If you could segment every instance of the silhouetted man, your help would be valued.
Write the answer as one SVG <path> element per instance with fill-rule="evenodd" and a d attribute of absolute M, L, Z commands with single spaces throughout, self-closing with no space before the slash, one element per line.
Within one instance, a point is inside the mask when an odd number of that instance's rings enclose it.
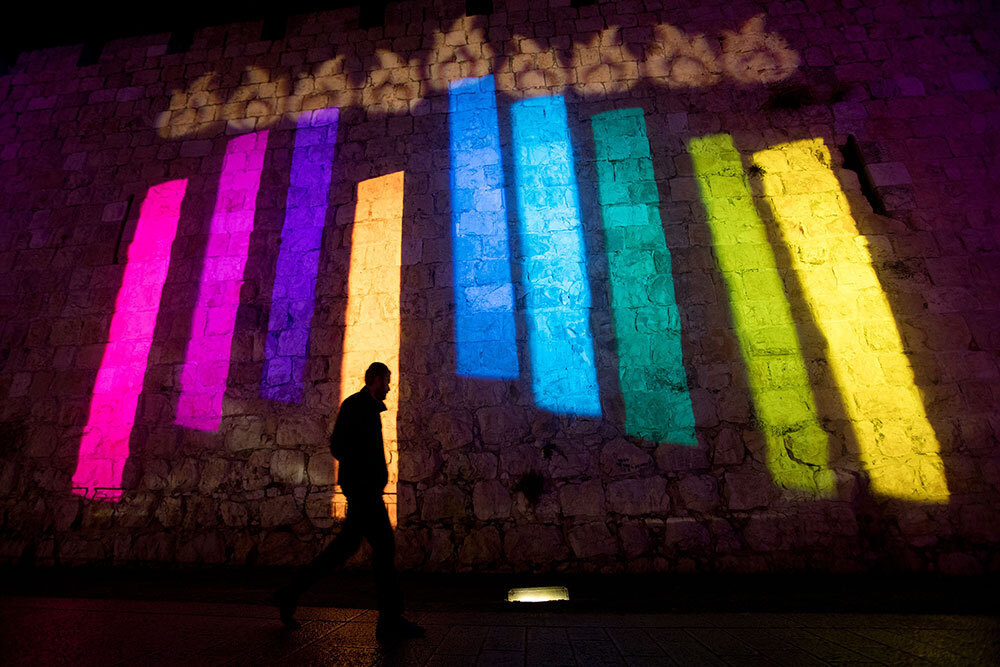
<path fill-rule="evenodd" d="M 394 561 L 394 535 L 383 499 L 383 492 L 388 480 L 388 472 L 384 453 L 380 413 L 386 410 L 384 400 L 390 388 L 391 375 L 387 366 L 376 361 L 365 371 L 365 388 L 345 399 L 340 408 L 330 442 L 331 452 L 339 463 L 338 482 L 348 502 L 346 518 L 341 532 L 329 546 L 309 564 L 298 571 L 293 581 L 274 595 L 274 602 L 278 605 L 282 622 L 290 629 L 300 627 L 293 617 L 300 596 L 315 580 L 344 563 L 357 551 L 363 536 L 372 547 L 376 579 L 379 618 L 376 633 L 382 639 L 423 636 L 424 629 L 402 617 L 403 603 Z"/>

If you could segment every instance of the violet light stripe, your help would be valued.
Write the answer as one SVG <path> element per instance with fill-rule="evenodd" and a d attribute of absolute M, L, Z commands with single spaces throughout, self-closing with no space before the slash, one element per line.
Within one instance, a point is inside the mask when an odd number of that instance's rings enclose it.
<path fill-rule="evenodd" d="M 129 442 L 134 423 L 138 398 L 141 393 L 163 288 L 169 266 L 170 255 L 187 181 L 183 178 L 151 187 L 142 204 L 134 236 L 127 253 L 127 260 L 112 319 L 107 343 L 97 375 L 86 426 L 81 439 L 77 463 L 72 482 L 74 493 L 109 500 L 118 500 L 122 493 L 121 485 L 123 469 L 129 454 Z"/>
<path fill-rule="evenodd" d="M 314 308 L 315 288 L 323 230 L 329 197 L 329 189 L 337 134 L 338 108 L 327 108 L 302 113 L 299 117 L 295 137 L 285 215 L 275 273 L 260 394 L 263 398 L 294 403 L 301 403 L 306 362 L 308 358 L 310 327 Z"/>
<path fill-rule="evenodd" d="M 264 131 L 236 137 L 227 146 L 200 279 L 198 297 L 192 319 L 191 331 L 180 379 L 181 392 L 178 403 L 175 422 L 183 426 L 206 431 L 216 431 L 221 424 L 222 402 L 229 370 L 233 332 L 254 218 L 255 208 L 268 132 Z"/>

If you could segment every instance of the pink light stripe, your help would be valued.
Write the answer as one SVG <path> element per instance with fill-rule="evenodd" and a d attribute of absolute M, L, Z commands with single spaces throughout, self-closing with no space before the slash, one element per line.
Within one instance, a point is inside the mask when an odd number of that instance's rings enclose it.
<path fill-rule="evenodd" d="M 222 405 L 229 369 L 233 332 L 255 213 L 256 200 L 267 141 L 268 131 L 263 131 L 234 138 L 227 146 L 200 279 L 198 299 L 192 318 L 191 332 L 180 377 L 181 390 L 175 422 L 180 425 L 206 431 L 218 430 L 221 422 Z"/>
<path fill-rule="evenodd" d="M 76 470 L 73 476 L 73 493 L 109 500 L 118 500 L 122 494 L 121 483 L 123 469 L 129 454 L 129 440 L 134 423 L 138 398 L 141 393 L 162 292 L 169 266 L 171 247 L 175 237 L 180 210 L 187 183 L 186 178 L 160 184 L 149 189 L 141 207 L 134 238 L 128 249 L 128 257 L 109 332 L 109 338 L 96 379 L 87 422 L 81 440 Z"/>

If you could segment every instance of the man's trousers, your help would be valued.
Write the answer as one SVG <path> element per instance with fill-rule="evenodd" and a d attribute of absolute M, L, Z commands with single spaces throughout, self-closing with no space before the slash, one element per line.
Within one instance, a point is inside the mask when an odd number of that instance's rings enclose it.
<path fill-rule="evenodd" d="M 366 539 L 372 548 L 377 592 L 377 605 L 381 615 L 388 618 L 401 615 L 403 610 L 402 597 L 394 561 L 395 551 L 394 534 L 381 493 L 349 497 L 345 522 L 340 533 L 313 561 L 299 570 L 287 590 L 296 598 L 314 582 L 334 569 L 340 567 L 359 550 L 362 538 Z"/>

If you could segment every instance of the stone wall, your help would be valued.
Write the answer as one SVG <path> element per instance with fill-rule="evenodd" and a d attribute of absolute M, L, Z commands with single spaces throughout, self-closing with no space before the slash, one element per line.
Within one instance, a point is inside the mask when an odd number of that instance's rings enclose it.
<path fill-rule="evenodd" d="M 387 441 L 401 566 L 440 571 L 758 571 L 787 569 L 976 572 L 1000 569 L 1000 365 L 1000 275 L 997 14 L 988 2 L 603 2 L 587 7 L 510 0 L 488 16 L 465 17 L 463 3 L 415 1 L 389 5 L 384 27 L 359 30 L 356 9 L 292 17 L 282 41 L 260 41 L 261 23 L 204 28 L 184 53 L 167 53 L 168 34 L 110 42 L 95 65 L 77 66 L 79 46 L 24 53 L 0 85 L 0 559 L 36 563 L 284 564 L 304 562 L 319 550 L 344 512 L 326 442 L 341 397 L 361 384 L 346 359 L 379 354 L 396 369 Z M 388 230 L 392 207 L 359 196 L 360 183 L 402 172 L 400 234 L 358 238 L 362 224 Z M 199 386 L 199 421 L 181 418 L 194 346 L 205 364 L 220 365 L 225 391 Z M 372 319 L 399 330 L 399 339 L 348 344 Z M 177 231 L 138 260 L 142 234 L 170 219 Z M 130 281 L 150 287 L 126 307 L 121 294 Z M 185 183 L 173 217 L 160 197 Z M 119 352 L 135 372 L 102 369 Z M 320 230 L 290 239 L 292 222 Z"/>

